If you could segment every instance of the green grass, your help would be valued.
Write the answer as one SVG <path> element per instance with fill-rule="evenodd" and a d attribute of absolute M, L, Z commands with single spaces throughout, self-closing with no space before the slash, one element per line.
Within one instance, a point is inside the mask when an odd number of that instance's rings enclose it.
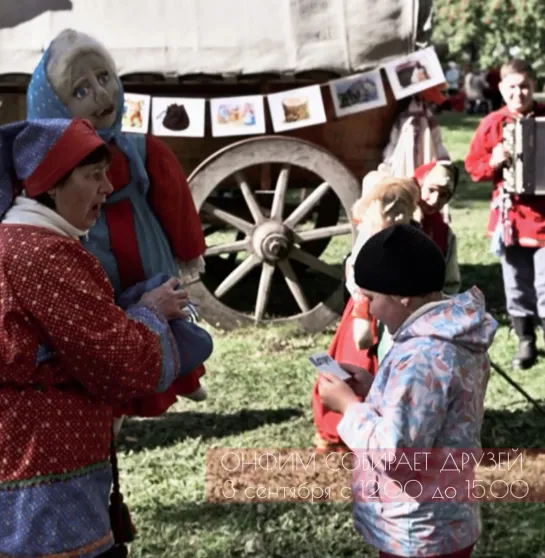
<path fill-rule="evenodd" d="M 211 504 L 205 500 L 205 456 L 208 448 L 306 448 L 311 446 L 314 433 L 310 398 L 314 375 L 306 360 L 309 354 L 328 347 L 334 329 L 312 336 L 288 327 L 271 327 L 225 333 L 214 330 L 215 351 L 207 366 L 206 385 L 211 395 L 209 400 L 198 405 L 184 400 L 165 416 L 158 419 L 130 420 L 123 428 L 120 447 L 123 488 L 139 532 L 137 541 L 131 546 L 133 557 L 204 558 L 242 556 L 301 558 L 375 557 L 376 552 L 364 544 L 352 529 L 351 504 Z M 465 287 L 476 284 L 486 293 L 491 308 L 501 325 L 491 352 L 493 360 L 503 367 L 535 397 L 545 399 L 544 359 L 531 371 L 513 373 L 508 365 L 516 342 L 508 333 L 498 261 L 489 251 L 485 235 L 490 184 L 473 184 L 464 173 L 456 201 L 452 205 L 453 227 L 459 239 L 459 254 Z M 535 558 L 545 555 L 545 504 L 490 504 L 483 506 L 484 533 L 474 554 L 475 558 Z M 487 396 L 483 440 L 484 447 L 545 447 L 545 420 L 497 374 L 492 373 Z M 444 115 L 442 119 L 444 140 L 454 159 L 462 161 L 478 120 L 472 117 Z"/>

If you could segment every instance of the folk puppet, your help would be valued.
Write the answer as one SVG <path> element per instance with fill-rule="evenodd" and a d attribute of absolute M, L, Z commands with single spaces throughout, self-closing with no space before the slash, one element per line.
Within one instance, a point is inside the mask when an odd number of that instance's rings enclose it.
<path fill-rule="evenodd" d="M 101 43 L 86 34 L 69 29 L 60 33 L 52 42 L 34 71 L 27 93 L 28 119 L 82 117 L 90 120 L 111 149 L 112 159 L 108 176 L 114 188 L 106 203 L 104 211 L 84 242 L 84 247 L 99 259 L 113 286 L 116 296 L 129 287 L 163 273 L 173 276 L 181 275 L 183 281 L 191 280 L 204 270 L 205 243 L 201 225 L 186 178 L 174 153 L 157 137 L 121 133 L 124 102 L 124 92 L 111 55 Z M 153 397 L 140 400 L 123 410 L 123 414 L 149 416 L 162 414 L 181 394 L 198 401 L 207 397 L 199 379 L 205 371 L 201 365 L 190 374 L 176 381 L 170 389 Z"/>

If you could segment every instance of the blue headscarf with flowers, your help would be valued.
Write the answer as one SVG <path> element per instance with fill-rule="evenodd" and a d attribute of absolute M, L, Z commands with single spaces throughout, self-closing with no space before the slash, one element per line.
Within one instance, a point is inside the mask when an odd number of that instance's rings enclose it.
<path fill-rule="evenodd" d="M 27 92 L 27 120 L 59 118 L 64 119 L 70 119 L 74 116 L 62 102 L 54 90 L 47 76 L 47 64 L 50 53 L 49 47 L 43 55 L 32 76 Z M 111 128 L 98 130 L 100 137 L 107 143 L 113 142 L 128 158 L 133 178 L 138 180 L 140 188 L 146 193 L 149 187 L 149 181 L 144 162 L 133 142 L 127 135 L 121 132 L 124 107 L 124 92 L 122 84 L 118 76 L 113 74 L 112 78 L 117 80 L 119 92 L 117 102 L 117 118 Z"/>

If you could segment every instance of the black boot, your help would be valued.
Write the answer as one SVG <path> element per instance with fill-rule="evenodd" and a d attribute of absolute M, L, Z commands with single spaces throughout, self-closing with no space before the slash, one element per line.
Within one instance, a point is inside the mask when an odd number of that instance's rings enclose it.
<path fill-rule="evenodd" d="M 526 369 L 530 368 L 536 363 L 537 359 L 536 337 L 533 317 L 530 316 L 526 317 L 512 317 L 513 328 L 519 340 L 518 350 L 512 362 L 513 368 L 522 369 Z"/>

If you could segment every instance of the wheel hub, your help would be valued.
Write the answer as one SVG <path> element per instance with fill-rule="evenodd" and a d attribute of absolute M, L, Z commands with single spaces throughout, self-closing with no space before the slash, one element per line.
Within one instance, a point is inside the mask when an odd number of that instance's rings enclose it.
<path fill-rule="evenodd" d="M 252 243 L 254 251 L 264 260 L 272 263 L 287 258 L 293 244 L 293 236 L 290 229 L 281 223 L 274 221 L 269 221 L 257 226 L 252 237 Z"/>

